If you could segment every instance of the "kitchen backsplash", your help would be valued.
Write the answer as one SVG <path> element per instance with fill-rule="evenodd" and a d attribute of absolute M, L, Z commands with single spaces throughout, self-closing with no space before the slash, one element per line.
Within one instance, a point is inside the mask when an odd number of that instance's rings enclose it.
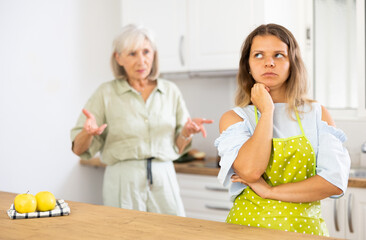
<path fill-rule="evenodd" d="M 345 144 L 345 146 L 348 150 L 350 154 L 352 162 L 352 167 L 358 167 L 361 165 L 366 167 L 366 159 L 363 155 L 361 158 L 361 146 L 365 141 L 366 143 L 366 121 L 364 120 L 335 120 L 336 124 L 337 127 L 341 129 L 345 132 L 347 136 L 347 140 Z"/>
<path fill-rule="evenodd" d="M 222 114 L 231 109 L 234 105 L 234 99 L 236 87 L 236 80 L 234 75 L 229 77 L 211 77 L 189 77 L 185 78 L 179 77 L 167 77 L 167 79 L 176 83 L 183 95 L 188 109 L 192 118 L 199 117 L 215 120 L 213 124 L 209 124 L 205 126 L 207 133 L 207 138 L 203 138 L 201 134 L 193 136 L 193 145 L 192 147 L 204 152 L 209 156 L 213 157 L 217 155 L 216 149 L 214 146 L 214 141 L 219 135 L 219 121 Z"/>

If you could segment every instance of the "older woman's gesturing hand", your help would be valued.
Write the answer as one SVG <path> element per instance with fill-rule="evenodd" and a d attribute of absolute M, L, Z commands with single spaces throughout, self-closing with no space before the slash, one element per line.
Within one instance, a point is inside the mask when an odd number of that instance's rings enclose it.
<path fill-rule="evenodd" d="M 107 126 L 107 124 L 104 124 L 99 127 L 98 126 L 95 119 L 94 115 L 85 109 L 82 110 L 83 113 L 86 117 L 87 118 L 84 124 L 84 128 L 87 133 L 93 136 L 102 134 L 104 130 Z"/>
<path fill-rule="evenodd" d="M 203 137 L 205 137 L 207 136 L 206 131 L 204 127 L 204 124 L 209 124 L 213 123 L 213 120 L 206 119 L 202 118 L 192 118 L 194 119 L 189 118 L 188 119 L 182 131 L 183 134 L 187 137 L 189 137 L 197 133 L 202 132 Z"/>

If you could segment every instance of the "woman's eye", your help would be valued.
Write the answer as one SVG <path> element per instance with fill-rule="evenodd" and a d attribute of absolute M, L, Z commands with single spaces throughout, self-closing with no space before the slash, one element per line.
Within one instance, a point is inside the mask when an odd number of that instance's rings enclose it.
<path fill-rule="evenodd" d="M 131 56 L 135 56 L 136 54 L 136 52 L 131 52 L 127 55 Z"/>
<path fill-rule="evenodd" d="M 256 58 L 262 58 L 264 56 L 260 53 L 257 53 L 253 56 Z"/>
<path fill-rule="evenodd" d="M 147 49 L 142 52 L 145 54 L 151 53 L 150 52 L 150 50 Z"/>
<path fill-rule="evenodd" d="M 285 56 L 284 55 L 280 53 L 278 53 L 274 56 L 277 58 L 281 58 Z"/>

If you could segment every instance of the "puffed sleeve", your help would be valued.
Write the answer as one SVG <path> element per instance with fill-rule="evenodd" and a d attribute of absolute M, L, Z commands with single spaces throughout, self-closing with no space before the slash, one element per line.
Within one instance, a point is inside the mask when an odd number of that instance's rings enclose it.
<path fill-rule="evenodd" d="M 319 128 L 319 141 L 317 161 L 317 166 L 316 170 L 318 175 L 322 177 L 329 182 L 341 189 L 344 192 L 340 195 L 331 196 L 331 198 L 339 198 L 343 195 L 347 188 L 349 175 L 350 165 L 351 163 L 349 154 L 347 150 L 343 145 L 346 140 L 346 136 L 343 131 L 332 126 L 329 126 L 325 121 L 320 121 Z"/>
<path fill-rule="evenodd" d="M 251 137 L 253 133 L 250 125 L 248 120 L 244 119 L 244 121 L 239 122 L 232 125 L 225 130 L 215 141 L 215 146 L 221 159 L 219 163 L 221 168 L 218 175 L 218 179 L 221 184 L 226 187 L 231 183 L 231 177 L 234 173 L 232 165 L 237 156 L 240 149 L 245 142 Z M 232 200 L 247 186 L 240 183 L 236 182 L 231 184 L 229 191 Z"/>

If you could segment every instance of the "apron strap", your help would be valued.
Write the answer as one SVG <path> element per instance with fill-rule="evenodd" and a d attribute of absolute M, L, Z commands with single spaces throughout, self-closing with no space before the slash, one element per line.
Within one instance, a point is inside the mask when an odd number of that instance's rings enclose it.
<path fill-rule="evenodd" d="M 305 135 L 302 125 L 300 118 L 298 114 L 297 108 L 295 112 L 297 120 L 300 128 L 303 135 Z"/>
<path fill-rule="evenodd" d="M 297 120 L 302 134 L 305 135 L 301 122 L 300 117 L 299 117 L 297 109 L 296 110 L 295 112 Z M 258 124 L 258 111 L 255 105 L 254 108 L 255 116 L 256 124 Z"/>

